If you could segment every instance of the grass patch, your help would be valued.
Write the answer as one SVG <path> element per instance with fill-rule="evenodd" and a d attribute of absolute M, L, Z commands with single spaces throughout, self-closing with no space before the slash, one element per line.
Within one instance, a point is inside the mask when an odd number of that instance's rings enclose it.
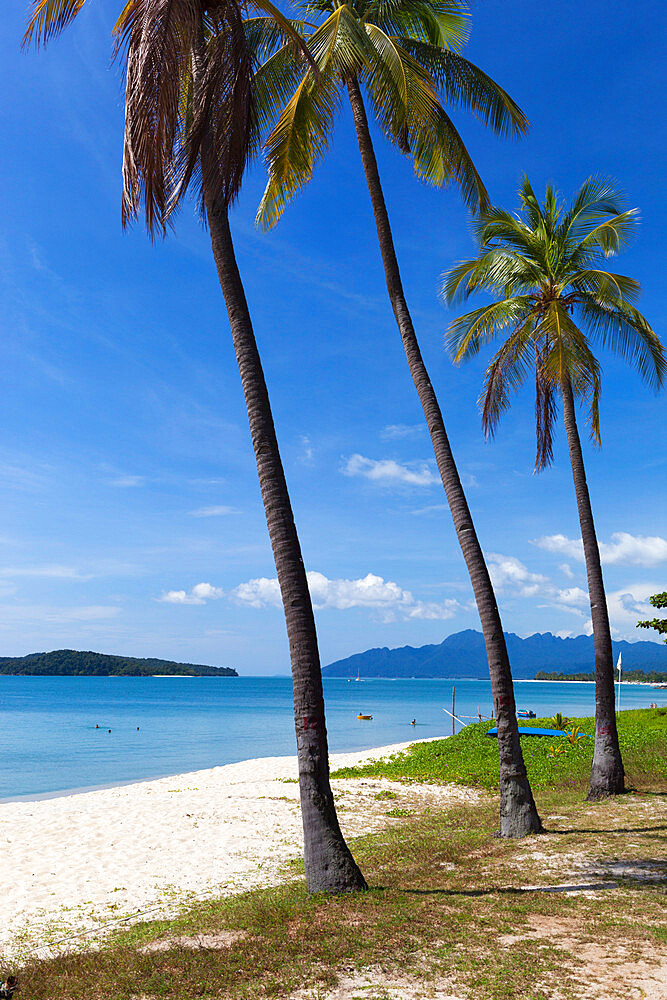
<path fill-rule="evenodd" d="M 337 778 L 380 777 L 399 781 L 448 782 L 495 790 L 499 788 L 499 766 L 496 740 L 485 734 L 495 723 L 483 722 L 468 726 L 456 735 L 446 739 L 416 744 L 404 751 L 383 759 L 355 767 L 338 769 L 331 776 Z M 621 711 L 618 723 L 620 745 L 626 771 L 626 784 L 630 787 L 646 791 L 663 791 L 667 785 L 667 708 Z M 580 791 L 588 786 L 593 753 L 594 719 L 589 718 L 570 719 L 568 729 L 575 725 L 591 737 L 571 746 L 564 737 L 521 737 L 521 744 L 532 790 L 570 788 Z M 525 724 L 551 728 L 551 719 L 537 719 Z M 553 754 L 553 747 L 565 747 L 564 752 Z"/>

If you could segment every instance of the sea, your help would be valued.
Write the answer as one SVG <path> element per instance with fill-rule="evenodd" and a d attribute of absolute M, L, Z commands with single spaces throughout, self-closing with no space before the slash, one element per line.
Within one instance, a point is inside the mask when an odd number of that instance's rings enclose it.
<path fill-rule="evenodd" d="M 295 751 L 291 678 L 285 677 L 192 678 L 186 677 L 54 677 L 0 676 L 0 801 L 32 799 L 172 775 L 260 757 L 293 755 Z M 324 680 L 328 738 L 331 752 L 346 752 L 447 735 L 482 716 L 491 716 L 492 701 L 489 680 L 415 679 Z M 594 683 L 516 681 L 516 706 L 534 711 L 538 717 L 560 713 L 574 717 L 594 714 Z M 667 689 L 622 683 L 621 709 L 667 705 Z M 458 723 L 451 719 L 453 693 Z M 372 715 L 372 720 L 357 721 L 358 713 Z"/>

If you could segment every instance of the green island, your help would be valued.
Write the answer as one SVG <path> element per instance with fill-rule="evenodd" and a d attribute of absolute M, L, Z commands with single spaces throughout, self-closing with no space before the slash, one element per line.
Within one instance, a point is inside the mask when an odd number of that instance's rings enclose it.
<path fill-rule="evenodd" d="M 48 652 L 31 654 L 21 657 L 0 657 L 0 675 L 69 676 L 182 676 L 202 677 L 206 676 L 235 677 L 239 675 L 234 668 L 176 662 L 157 658 L 136 658 L 86 651 L 65 649 Z"/>
<path fill-rule="evenodd" d="M 655 996 L 660 946 L 665 943 L 664 909 L 665 861 L 660 841 L 665 822 L 663 798 L 667 782 L 667 708 L 620 712 L 619 729 L 629 793 L 599 802 L 585 802 L 593 740 L 522 739 L 528 771 L 546 833 L 521 839 L 498 838 L 498 762 L 496 741 L 486 736 L 487 723 L 471 725 L 452 738 L 421 744 L 365 767 L 336 772 L 334 785 L 342 822 L 355 808 L 355 787 L 371 778 L 391 781 L 376 796 L 387 820 L 382 830 L 350 841 L 368 879 L 369 891 L 338 895 L 307 894 L 302 866 L 294 861 L 279 886 L 184 905 L 176 919 L 138 923 L 102 941 L 99 950 L 28 960 L 21 973 L 34 1000 L 101 1000 L 108 997 L 176 998 L 185 995 L 247 1000 L 296 997 L 316 1000 L 333 995 L 378 1000 L 409 996 L 487 1000 L 539 1000 L 568 996 L 595 996 L 601 962 L 605 963 L 604 999 L 627 997 L 630 980 L 639 995 Z M 465 800 L 440 808 L 414 794 L 427 783 L 436 791 L 455 781 Z M 592 733 L 594 720 L 569 720 L 587 733 Z"/>
<path fill-rule="evenodd" d="M 659 671 L 655 670 L 647 671 L 636 669 L 622 673 L 622 682 L 635 683 L 667 684 L 667 671 Z M 535 680 L 560 681 L 584 681 L 595 682 L 595 675 L 591 672 L 585 672 L 571 673 L 540 671 L 535 674 Z"/>

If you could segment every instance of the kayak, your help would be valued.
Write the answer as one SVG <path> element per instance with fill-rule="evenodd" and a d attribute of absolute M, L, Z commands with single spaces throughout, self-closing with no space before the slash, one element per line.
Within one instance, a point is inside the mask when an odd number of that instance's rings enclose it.
<path fill-rule="evenodd" d="M 372 720 L 372 715 L 358 714 L 357 717 L 358 720 Z"/>

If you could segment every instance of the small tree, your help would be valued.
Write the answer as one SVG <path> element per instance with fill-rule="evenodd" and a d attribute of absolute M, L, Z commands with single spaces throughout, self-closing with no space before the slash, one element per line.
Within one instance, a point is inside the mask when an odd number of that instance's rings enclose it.
<path fill-rule="evenodd" d="M 667 643 L 667 618 L 655 618 L 651 620 L 639 621 L 637 627 L 653 629 L 662 635 L 666 636 L 663 641 Z M 651 596 L 649 599 L 650 604 L 655 607 L 661 609 L 667 608 L 667 591 Z"/>

